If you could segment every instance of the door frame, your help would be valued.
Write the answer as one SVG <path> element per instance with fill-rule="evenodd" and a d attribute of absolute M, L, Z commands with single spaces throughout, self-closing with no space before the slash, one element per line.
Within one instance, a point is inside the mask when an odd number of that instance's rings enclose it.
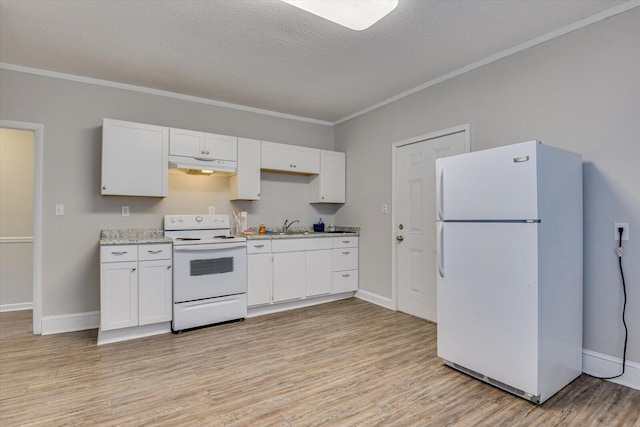
<path fill-rule="evenodd" d="M 42 193 L 43 171 L 43 135 L 44 127 L 42 124 L 0 119 L 0 127 L 19 130 L 34 131 L 34 177 L 33 200 L 33 312 L 33 333 L 39 335 L 42 333 L 42 252 L 43 247 L 42 242 Z"/>
<path fill-rule="evenodd" d="M 396 162 L 398 149 L 405 146 L 458 133 L 465 132 L 465 146 L 466 152 L 470 152 L 471 148 L 471 142 L 470 138 L 471 124 L 467 123 L 461 125 L 411 138 L 393 143 L 392 148 L 391 162 L 392 162 L 391 174 L 392 180 L 391 186 L 392 194 L 391 221 L 392 221 L 390 241 L 391 241 L 392 261 L 392 307 L 394 311 L 398 311 L 398 294 L 397 271 L 397 246 L 395 243 L 396 231 L 395 227 L 396 221 L 396 204 L 397 204 L 395 187 L 396 181 Z"/>

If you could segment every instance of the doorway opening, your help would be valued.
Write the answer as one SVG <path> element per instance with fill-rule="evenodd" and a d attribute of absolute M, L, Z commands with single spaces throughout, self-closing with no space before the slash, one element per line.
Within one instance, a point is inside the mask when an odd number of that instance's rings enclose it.
<path fill-rule="evenodd" d="M 2 295 L 0 295 L 0 311 L 7 311 L 32 309 L 32 327 L 34 335 L 42 333 L 41 281 L 42 245 L 42 160 L 43 128 L 41 124 L 4 120 L 0 120 L 0 153 L 2 165 L 2 198 L 0 202 L 1 217 L 0 226 L 0 249 L 2 253 Z"/>

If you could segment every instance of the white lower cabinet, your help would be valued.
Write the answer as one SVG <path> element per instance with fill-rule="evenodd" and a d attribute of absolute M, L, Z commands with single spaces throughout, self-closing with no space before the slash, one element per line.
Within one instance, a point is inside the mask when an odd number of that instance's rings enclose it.
<path fill-rule="evenodd" d="M 142 244 L 140 245 L 109 245 L 101 246 L 100 316 L 100 332 L 147 325 L 163 322 L 170 322 L 172 318 L 172 271 L 171 244 Z"/>
<path fill-rule="evenodd" d="M 357 290 L 358 282 L 357 268 L 358 238 L 330 238 L 304 237 L 306 238 L 248 240 L 247 244 L 248 262 L 248 306 L 253 307 L 290 302 L 327 295 L 349 292 Z"/>
<path fill-rule="evenodd" d="M 273 302 L 280 302 L 302 298 L 304 294 L 304 262 L 305 254 L 302 252 L 284 252 L 273 254 Z"/>
<path fill-rule="evenodd" d="M 332 271 L 331 267 L 332 263 L 332 250 L 315 250 L 305 252 L 305 296 L 309 297 L 327 294 L 331 294 Z"/>
<path fill-rule="evenodd" d="M 269 250 L 269 253 L 248 253 L 248 273 L 247 302 L 248 306 L 253 306 L 269 304 L 271 301 L 272 279 L 273 269 L 272 256 Z"/>

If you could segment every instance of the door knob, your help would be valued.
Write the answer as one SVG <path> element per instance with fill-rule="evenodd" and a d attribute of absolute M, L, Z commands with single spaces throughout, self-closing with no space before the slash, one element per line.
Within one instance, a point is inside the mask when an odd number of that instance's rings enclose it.
<path fill-rule="evenodd" d="M 401 235 L 398 235 L 396 238 L 398 242 L 402 242 L 404 239 L 405 238 Z"/>

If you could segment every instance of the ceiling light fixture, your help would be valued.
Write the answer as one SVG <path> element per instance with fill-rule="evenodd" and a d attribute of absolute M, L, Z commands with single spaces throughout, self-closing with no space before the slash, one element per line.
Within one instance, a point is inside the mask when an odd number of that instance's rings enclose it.
<path fill-rule="evenodd" d="M 377 22 L 396 8 L 399 0 L 281 0 L 286 3 L 348 28 L 359 31 L 366 29 Z"/>

